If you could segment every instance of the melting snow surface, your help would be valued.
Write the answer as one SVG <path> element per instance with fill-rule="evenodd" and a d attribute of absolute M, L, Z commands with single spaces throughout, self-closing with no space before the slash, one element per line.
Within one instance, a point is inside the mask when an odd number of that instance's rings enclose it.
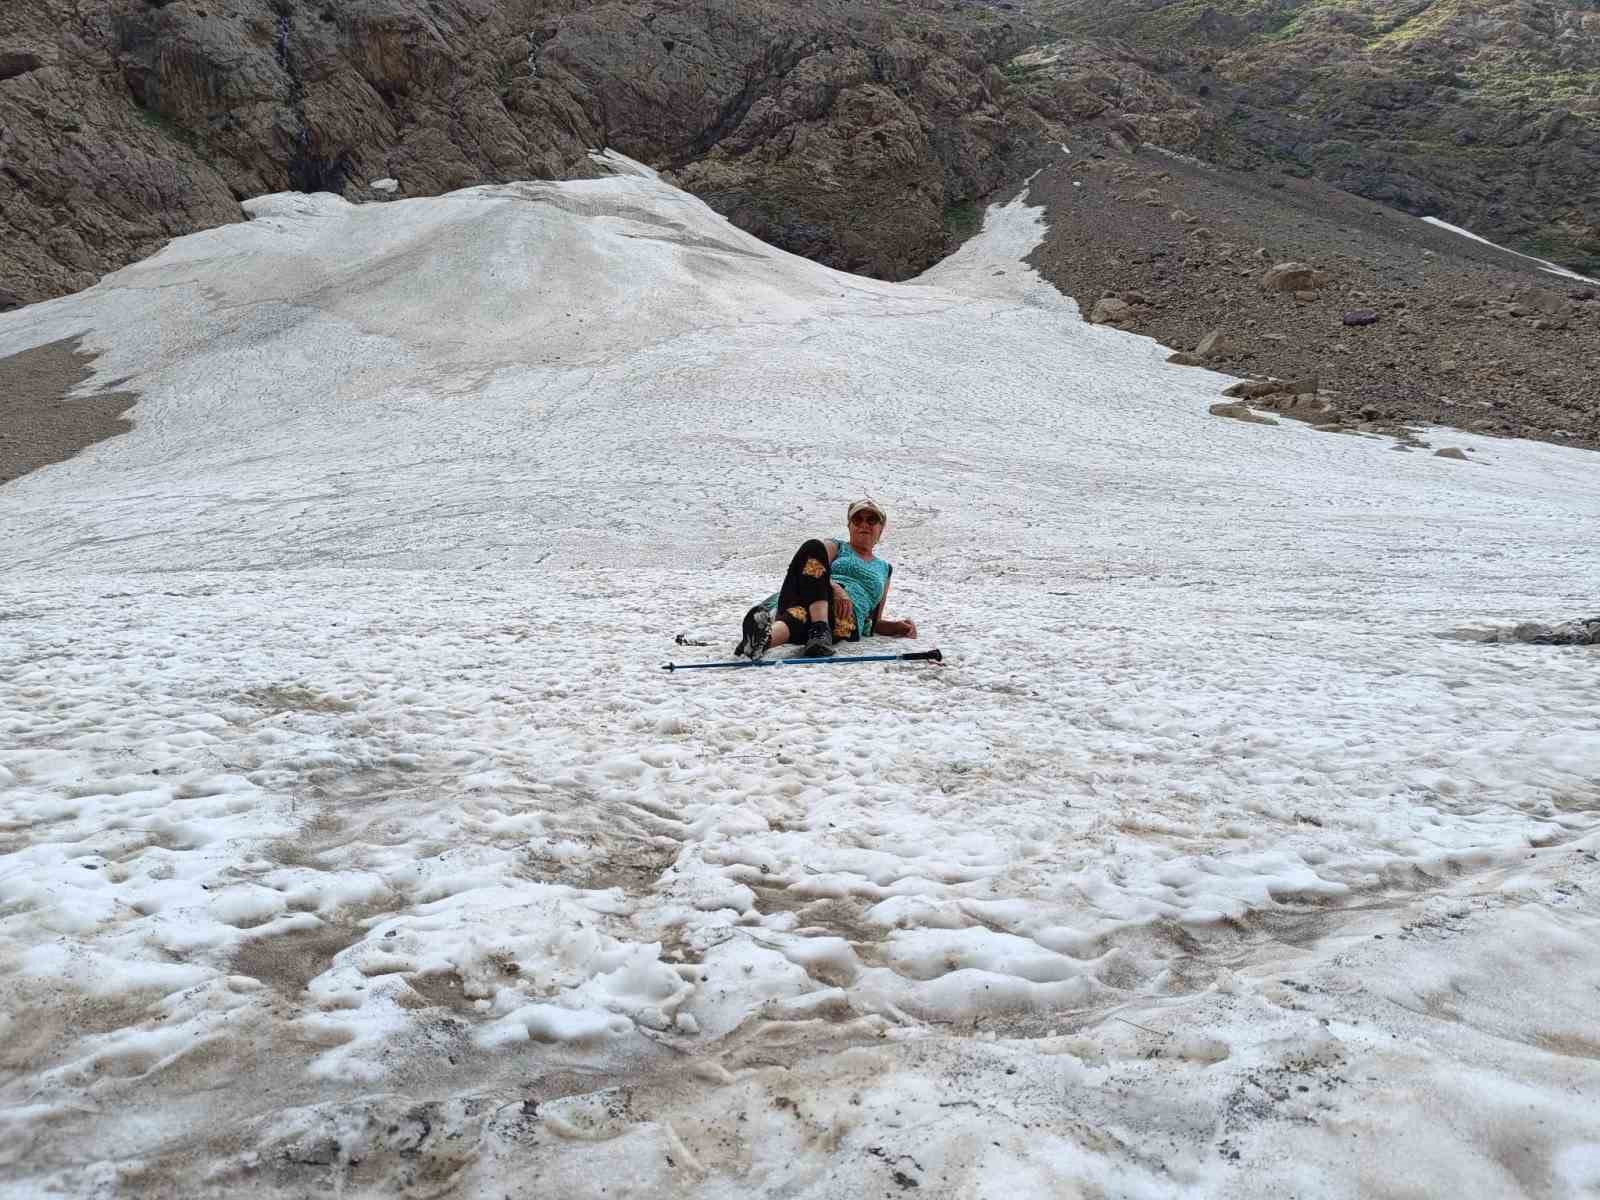
<path fill-rule="evenodd" d="M 1600 1190 L 1600 662 L 1594 650 L 1479 643 L 1452 630 L 1593 612 L 1600 491 L 1587 453 L 1449 433 L 1465 464 L 1361 438 L 1210 417 L 1220 377 L 1165 365 L 1154 342 L 1084 322 L 1022 262 L 1041 226 L 1024 201 L 990 211 L 980 238 L 903 286 L 842 275 L 764 246 L 663 182 L 621 164 L 608 180 L 502 185 L 360 208 L 324 194 L 255 200 L 250 223 L 189 236 L 81 294 L 0 316 L 0 355 L 84 333 L 101 384 L 131 377 L 134 430 L 0 491 L 0 1195 L 757 1196 L 1595 1196 Z M 912 616 L 949 663 L 663 674 L 661 662 L 720 659 L 801 538 L 840 534 L 847 501 L 869 491 L 888 506 L 893 615 Z"/>

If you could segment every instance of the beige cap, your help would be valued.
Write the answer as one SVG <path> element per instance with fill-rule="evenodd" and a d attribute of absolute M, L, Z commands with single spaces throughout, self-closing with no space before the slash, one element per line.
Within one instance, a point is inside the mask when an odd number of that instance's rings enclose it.
<path fill-rule="evenodd" d="M 849 507 L 847 513 L 847 524 L 858 512 L 865 511 L 876 512 L 887 524 L 887 514 L 881 505 L 872 499 L 865 497 L 852 503 Z"/>

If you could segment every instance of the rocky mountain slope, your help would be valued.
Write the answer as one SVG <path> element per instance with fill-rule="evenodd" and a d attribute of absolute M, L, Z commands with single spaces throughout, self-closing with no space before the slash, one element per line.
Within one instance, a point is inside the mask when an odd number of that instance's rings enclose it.
<path fill-rule="evenodd" d="M 1128 90 L 1153 112 L 1195 108 L 1115 49 L 1088 56 L 1110 67 L 1018 105 L 1004 65 L 1038 36 L 1029 22 L 987 9 L 949 11 L 935 0 L 895 4 L 834 0 L 797 5 L 761 0 L 338 0 L 35 0 L 0 11 L 0 307 L 77 289 L 182 232 L 241 218 L 238 199 L 282 189 L 333 190 L 356 200 L 432 194 L 474 183 L 588 174 L 587 150 L 607 145 L 657 167 L 762 238 L 834 266 L 895 278 L 915 273 L 942 255 L 974 214 L 973 202 L 997 185 L 1020 138 L 1059 135 L 1061 122 L 1133 135 L 1108 88 Z M 368 185 L 397 180 L 392 193 Z"/>
<path fill-rule="evenodd" d="M 584 174 L 587 149 L 607 144 L 657 167 L 761 237 L 832 265 L 898 279 L 929 265 L 970 226 L 975 202 L 1041 145 L 1066 137 L 1128 147 L 1147 141 L 1226 164 L 1310 175 L 1409 212 L 1431 212 L 1517 246 L 1590 270 L 1600 258 L 1600 19 L 1595 0 L 1271 0 L 962 3 L 958 0 L 606 0 L 32 0 L 0 11 L 0 307 L 69 291 L 189 230 L 239 218 L 237 199 L 279 189 L 335 190 L 355 199 L 430 194 L 477 182 Z"/>
<path fill-rule="evenodd" d="M 1506 244 L 1593 273 L 1600 268 L 1600 4 L 1595 0 L 1172 0 L 1035 0 L 1034 16 L 1079 37 L 1124 39 L 1151 57 L 1164 81 L 1210 108 L 1225 135 L 1229 165 L 1265 167 L 1326 182 L 1418 215 L 1437 215 Z M 1206 153 L 1211 144 L 1171 148 Z"/>
<path fill-rule="evenodd" d="M 1399 448 L 1416 445 L 1416 425 L 1453 426 L 1478 432 L 1600 448 L 1600 286 L 1555 274 L 1534 262 L 1321 183 L 1213 167 L 1147 149 L 1134 155 L 1065 154 L 1035 177 L 1028 194 L 1051 213 L 1050 233 L 1030 261 L 1092 319 L 1155 337 L 1176 351 L 1172 361 L 1261 380 L 1236 389 L 1255 406 L 1339 432 L 1388 433 Z"/>

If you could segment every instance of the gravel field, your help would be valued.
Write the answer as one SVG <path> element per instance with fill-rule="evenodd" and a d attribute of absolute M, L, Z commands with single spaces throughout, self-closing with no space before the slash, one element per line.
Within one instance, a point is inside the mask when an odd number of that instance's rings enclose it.
<path fill-rule="evenodd" d="M 1600 287 L 1544 270 L 1536 262 L 1308 179 L 1214 169 L 1146 147 L 1133 156 L 1062 154 L 1034 177 L 1028 202 L 1045 206 L 1050 233 L 1028 261 L 1088 313 L 1101 296 L 1142 295 L 1125 327 L 1187 352 L 1212 330 L 1220 330 L 1232 349 L 1207 363 L 1230 374 L 1316 380 L 1327 401 L 1349 420 L 1428 423 L 1591 448 L 1600 447 Z M 1327 274 L 1328 282 L 1313 294 L 1266 291 L 1258 281 L 1269 267 L 1299 261 Z M 1364 326 L 1345 325 L 1345 315 L 1364 309 L 1378 319 Z"/>

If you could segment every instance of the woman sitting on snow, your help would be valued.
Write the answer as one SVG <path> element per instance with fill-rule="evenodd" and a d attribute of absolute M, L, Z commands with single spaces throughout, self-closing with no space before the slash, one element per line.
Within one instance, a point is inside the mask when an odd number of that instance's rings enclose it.
<path fill-rule="evenodd" d="M 913 620 L 894 620 L 883 618 L 892 566 L 873 554 L 887 524 L 883 508 L 869 498 L 850 504 L 847 514 L 848 540 L 810 539 L 795 554 L 778 594 L 751 608 L 744 618 L 742 637 L 733 653 L 759 661 L 768 649 L 804 639 L 803 657 L 833 657 L 833 642 L 875 635 L 917 638 L 917 628 Z"/>

